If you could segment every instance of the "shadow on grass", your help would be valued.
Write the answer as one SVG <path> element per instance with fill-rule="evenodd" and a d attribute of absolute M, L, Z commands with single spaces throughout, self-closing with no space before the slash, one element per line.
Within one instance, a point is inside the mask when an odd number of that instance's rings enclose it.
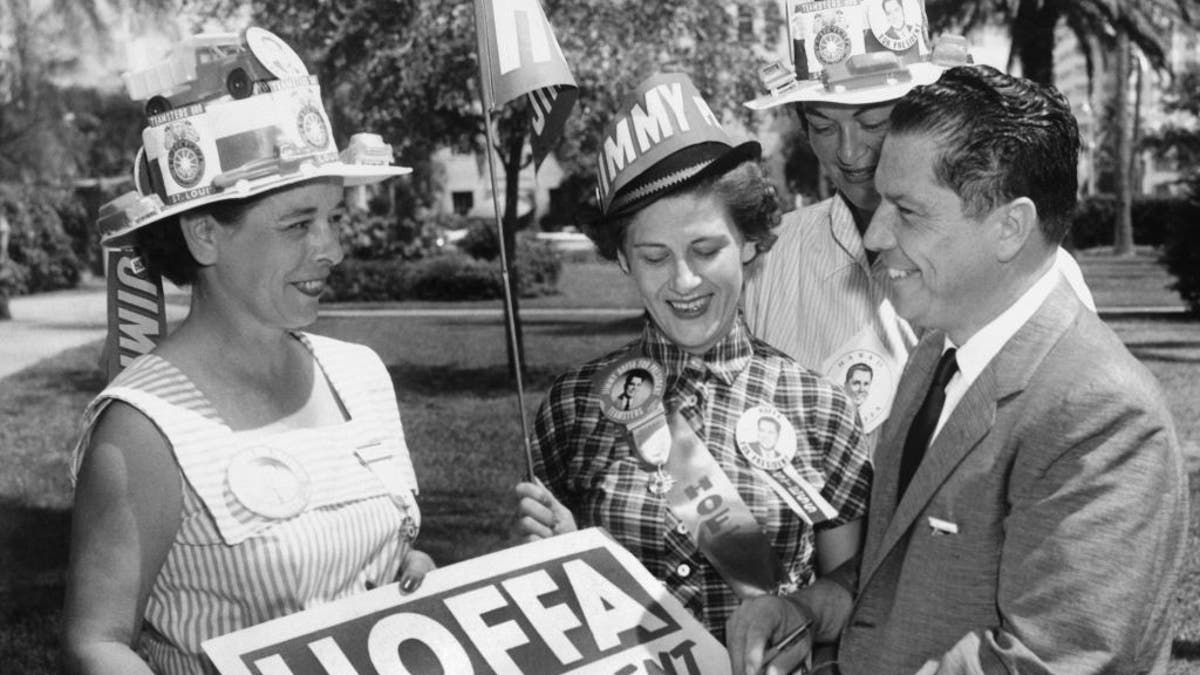
<path fill-rule="evenodd" d="M 1200 640 L 1180 639 L 1178 638 L 1173 641 L 1171 655 L 1173 659 L 1178 659 L 1191 661 L 1200 660 Z"/>
<path fill-rule="evenodd" d="M 22 593 L 28 590 L 60 586 L 64 578 L 69 547 L 70 511 L 34 508 L 12 503 L 0 503 L 0 592 Z"/>
<path fill-rule="evenodd" d="M 459 397 L 466 395 L 482 397 L 505 396 L 512 394 L 514 385 L 506 365 L 477 368 L 461 368 L 445 365 L 432 366 L 404 362 L 387 367 L 397 392 L 434 396 Z M 527 366 L 524 384 L 527 389 L 535 390 L 548 387 L 558 374 L 559 369 Z"/>
<path fill-rule="evenodd" d="M 422 516 L 422 530 L 419 536 L 417 546 L 431 556 L 440 567 L 481 555 L 504 547 L 507 534 L 507 513 L 498 508 L 497 496 L 453 490 L 423 490 L 420 497 L 420 505 Z"/>

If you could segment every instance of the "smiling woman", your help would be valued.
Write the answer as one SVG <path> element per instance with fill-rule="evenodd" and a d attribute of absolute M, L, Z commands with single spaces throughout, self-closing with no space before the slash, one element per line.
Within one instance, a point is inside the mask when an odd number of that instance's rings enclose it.
<path fill-rule="evenodd" d="M 150 272 L 192 288 L 189 315 L 155 350 L 135 360 L 88 406 L 72 472 L 76 487 L 66 605 L 64 665 L 69 673 L 210 673 L 200 646 L 207 639 L 399 580 L 405 593 L 418 586 L 433 562 L 413 546 L 421 518 L 415 500 L 417 487 L 387 369 L 373 350 L 299 331 L 317 319 L 318 302 L 331 270 L 343 257 L 337 233 L 345 187 L 372 183 L 409 172 L 391 164 L 391 149 L 376 136 L 355 134 L 347 151 L 337 152 L 316 82 L 279 38 L 252 27 L 232 47 L 227 36 L 197 36 L 180 46 L 185 55 L 214 40 L 239 53 L 236 64 L 252 64 L 257 81 L 237 88 L 237 97 L 203 88 L 198 100 L 157 98 L 135 169 L 138 189 L 104 208 L 102 243 L 110 247 L 133 246 Z M 142 86 L 162 79 L 132 78 Z"/>
<path fill-rule="evenodd" d="M 603 526 L 646 565 L 719 639 L 724 636 L 725 622 L 742 598 L 764 593 L 790 592 L 854 556 L 871 475 L 858 418 L 843 391 L 799 366 L 749 333 L 738 310 L 746 265 L 770 249 L 778 216 L 774 196 L 757 162 L 761 150 L 756 142 L 734 144 L 685 75 L 659 75 L 642 82 L 614 120 L 602 146 L 599 192 L 602 216 L 587 229 L 602 255 L 617 262 L 635 285 L 647 315 L 639 340 L 559 376 L 538 413 L 533 444 L 538 482 L 518 484 L 514 533 L 528 540 L 547 537 L 583 526 Z M 634 372 L 650 372 L 655 392 L 632 409 L 613 404 L 607 392 Z M 776 441 L 765 445 L 757 432 L 760 419 L 778 422 Z"/>

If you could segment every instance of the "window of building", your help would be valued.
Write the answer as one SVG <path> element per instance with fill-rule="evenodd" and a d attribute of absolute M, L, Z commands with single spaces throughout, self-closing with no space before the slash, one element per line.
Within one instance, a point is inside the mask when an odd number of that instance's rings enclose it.
<path fill-rule="evenodd" d="M 459 215 L 465 215 L 470 212 L 474 205 L 474 196 L 472 192 L 466 191 L 456 191 L 452 193 L 453 208 L 455 213 Z"/>
<path fill-rule="evenodd" d="M 755 40 L 754 22 L 755 14 L 755 7 L 741 4 L 738 8 L 738 39 L 742 42 L 751 42 Z"/>

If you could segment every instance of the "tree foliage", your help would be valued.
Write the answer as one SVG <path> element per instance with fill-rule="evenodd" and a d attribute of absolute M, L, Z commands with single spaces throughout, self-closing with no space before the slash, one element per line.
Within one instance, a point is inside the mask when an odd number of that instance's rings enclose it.
<path fill-rule="evenodd" d="M 1009 25 L 1012 42 L 1012 61 L 1020 62 L 1024 76 L 1042 83 L 1052 83 L 1053 72 L 1054 29 L 1060 18 L 1078 38 L 1085 55 L 1089 76 L 1106 65 L 1104 58 L 1114 52 L 1118 30 L 1127 32 L 1131 40 L 1157 70 L 1166 68 L 1166 51 L 1170 45 L 1169 23 L 1179 21 L 1193 26 L 1200 17 L 1196 0 L 928 0 L 927 7 L 931 24 L 935 31 L 951 29 L 966 30 L 986 24 Z"/>
<path fill-rule="evenodd" d="M 253 0 L 253 19 L 302 49 L 318 69 L 323 84 L 334 92 L 335 125 L 343 129 L 371 129 L 384 134 L 407 162 L 423 161 L 436 147 L 447 146 L 461 150 L 480 150 L 484 126 L 480 101 L 473 3 L 469 0 Z M 644 3 L 603 0 L 545 0 L 544 7 L 581 92 L 557 155 L 570 173 L 591 175 L 597 140 L 627 90 L 658 67 L 686 69 L 715 109 L 726 109 L 747 120 L 740 103 L 755 96 L 756 65 L 751 47 L 734 40 L 731 11 L 750 0 L 725 5 L 701 0 L 666 0 Z M 528 125 L 524 101 L 516 101 L 496 113 L 501 161 L 519 169 L 529 158 L 523 154 Z"/>

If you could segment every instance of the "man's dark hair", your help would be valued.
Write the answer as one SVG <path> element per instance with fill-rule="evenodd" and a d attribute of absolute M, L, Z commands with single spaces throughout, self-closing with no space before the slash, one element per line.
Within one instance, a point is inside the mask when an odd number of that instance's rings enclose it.
<path fill-rule="evenodd" d="M 938 182 L 956 193 L 963 201 L 967 215 L 976 219 L 1007 200 L 1028 196 L 1036 206 L 1043 235 L 1049 244 L 1058 245 L 1065 235 L 1077 198 L 1077 166 L 1080 143 L 1078 126 L 1066 98 L 1053 87 L 1010 76 L 986 65 L 960 66 L 947 70 L 936 83 L 915 88 L 895 105 L 891 114 L 890 134 L 920 133 L 935 136 L 944 148 L 933 169 Z"/>
<path fill-rule="evenodd" d="M 767 416 L 759 416 L 756 426 L 760 425 L 764 422 L 766 422 L 773 426 L 776 432 L 779 432 L 781 429 L 781 424 L 775 419 L 771 417 Z"/>
<path fill-rule="evenodd" d="M 855 373 L 860 371 L 865 372 L 873 379 L 873 369 L 866 363 L 859 362 L 851 365 L 846 372 L 845 377 L 846 382 L 849 382 Z"/>

